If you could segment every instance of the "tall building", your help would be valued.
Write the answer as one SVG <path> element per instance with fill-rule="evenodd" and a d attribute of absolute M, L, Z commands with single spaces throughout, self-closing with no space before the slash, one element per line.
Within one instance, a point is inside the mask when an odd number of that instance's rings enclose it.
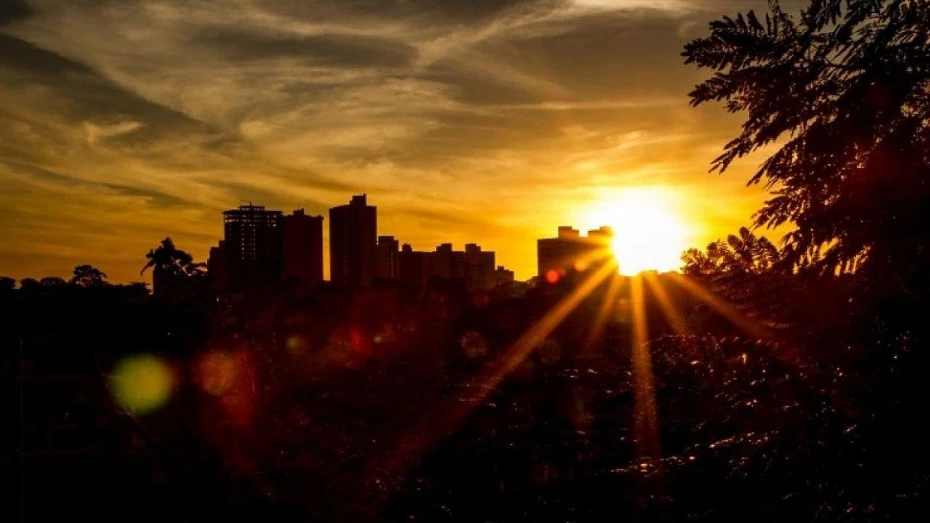
<path fill-rule="evenodd" d="M 224 244 L 222 249 L 226 258 L 226 268 L 228 275 L 228 284 L 234 286 L 246 286 L 269 283 L 278 279 L 280 275 L 283 261 L 282 246 L 282 211 L 267 211 L 264 206 L 250 204 L 231 210 L 224 211 Z"/>
<path fill-rule="evenodd" d="M 465 281 L 467 289 L 486 289 L 494 286 L 495 258 L 495 253 L 491 251 L 483 251 L 479 245 L 475 244 L 466 244 L 464 253 L 462 253 L 462 276 Z"/>
<path fill-rule="evenodd" d="M 375 257 L 377 232 L 377 207 L 367 205 L 367 195 L 354 195 L 349 204 L 330 208 L 330 236 L 331 280 L 334 285 L 347 289 L 355 290 L 369 288 L 374 277 L 376 261 Z"/>
<path fill-rule="evenodd" d="M 445 243 L 438 246 L 432 254 L 432 274 L 445 279 L 460 277 L 457 264 L 455 264 L 453 246 L 451 243 Z"/>
<path fill-rule="evenodd" d="M 207 263 L 207 268 L 211 287 L 216 290 L 223 290 L 229 287 L 229 281 L 228 258 L 226 250 L 225 240 L 220 240 L 217 246 L 211 247 Z"/>
<path fill-rule="evenodd" d="M 283 235 L 283 269 L 282 276 L 284 280 L 291 283 L 304 290 L 312 290 L 323 278 L 323 216 L 308 216 L 303 209 L 296 209 L 293 214 L 283 217 L 282 221 Z"/>
<path fill-rule="evenodd" d="M 538 274 L 541 281 L 552 281 L 571 271 L 582 271 L 587 270 L 611 258 L 610 245 L 613 235 L 612 230 L 608 227 L 602 227 L 596 230 L 590 231 L 587 237 L 583 237 L 578 230 L 568 226 L 559 226 L 557 238 L 538 239 L 537 246 Z"/>
<path fill-rule="evenodd" d="M 397 257 L 399 250 L 399 241 L 392 236 L 378 236 L 376 251 L 375 278 L 386 280 L 398 278 L 397 263 Z"/>

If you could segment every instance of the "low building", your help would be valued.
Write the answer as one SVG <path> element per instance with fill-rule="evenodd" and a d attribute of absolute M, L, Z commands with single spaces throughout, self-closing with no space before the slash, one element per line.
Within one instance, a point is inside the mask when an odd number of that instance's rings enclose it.
<path fill-rule="evenodd" d="M 537 252 L 538 276 L 541 281 L 547 281 L 551 282 L 572 271 L 583 272 L 612 259 L 611 244 L 613 236 L 612 228 L 604 227 L 590 231 L 587 236 L 581 236 L 579 231 L 569 226 L 559 226 L 557 237 L 537 240 Z"/>
<path fill-rule="evenodd" d="M 515 279 L 515 275 L 514 271 L 509 270 L 502 266 L 498 266 L 494 272 L 492 277 L 494 287 L 498 287 L 504 285 L 508 285 L 514 283 Z"/>

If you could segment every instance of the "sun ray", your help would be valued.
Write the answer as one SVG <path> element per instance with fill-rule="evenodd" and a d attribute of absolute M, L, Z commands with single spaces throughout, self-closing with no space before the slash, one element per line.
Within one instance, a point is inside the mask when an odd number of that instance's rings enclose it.
<path fill-rule="evenodd" d="M 631 353 L 633 365 L 634 415 L 634 443 L 636 466 L 651 474 L 639 477 L 636 486 L 637 497 L 641 500 L 652 500 L 664 498 L 662 457 L 658 415 L 649 347 L 648 319 L 646 310 L 643 283 L 644 278 L 640 275 L 632 278 L 630 291 L 632 306 L 632 342 Z M 646 506 L 637 504 L 638 520 L 650 519 L 646 516 Z"/>
<path fill-rule="evenodd" d="M 765 340 L 773 337 L 773 331 L 747 316 L 724 299 L 718 296 L 693 279 L 676 273 L 671 275 L 673 281 L 692 295 L 709 306 L 745 333 L 756 338 Z"/>
<path fill-rule="evenodd" d="M 633 330 L 632 343 L 632 353 L 634 377 L 636 440 L 637 454 L 640 459 L 658 460 L 661 456 L 658 427 L 658 422 L 648 341 L 648 326 L 645 307 L 642 276 L 638 276 L 631 279 L 632 323 Z"/>
<path fill-rule="evenodd" d="M 582 346 L 582 354 L 587 355 L 591 352 L 603 333 L 610 316 L 616 309 L 616 300 L 622 286 L 622 279 L 616 275 L 612 275 L 608 289 L 594 319 L 590 330 Z"/>
<path fill-rule="evenodd" d="M 651 273 L 647 273 L 643 275 L 646 282 L 652 291 L 658 303 L 676 334 L 683 335 L 688 333 L 687 325 L 682 314 L 678 308 L 669 297 L 667 292 L 662 283 L 656 275 Z"/>
<path fill-rule="evenodd" d="M 611 260 L 589 273 L 589 276 L 500 354 L 498 358 L 488 363 L 472 381 L 468 391 L 440 403 L 433 412 L 442 415 L 424 415 L 419 423 L 395 437 L 383 459 L 373 462 L 366 471 L 366 477 L 373 478 L 381 474 L 392 476 L 402 476 L 407 467 L 411 465 L 414 455 L 422 453 L 455 429 L 472 410 L 483 403 L 500 382 L 505 378 L 542 342 L 564 321 L 566 317 L 608 277 L 616 274 L 616 264 Z M 386 490 L 381 490 L 382 496 L 387 496 Z M 417 441 L 416 445 L 411 445 L 410 441 Z"/>

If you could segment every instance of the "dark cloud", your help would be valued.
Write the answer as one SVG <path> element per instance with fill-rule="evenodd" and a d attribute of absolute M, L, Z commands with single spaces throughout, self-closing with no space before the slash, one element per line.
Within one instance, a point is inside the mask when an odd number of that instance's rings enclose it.
<path fill-rule="evenodd" d="M 291 0 L 263 0 L 255 5 L 261 9 L 270 13 L 317 22 L 331 21 L 336 16 L 352 19 L 381 20 L 400 20 L 417 21 L 421 23 L 442 23 L 446 25 L 475 24 L 495 17 L 509 10 L 523 6 L 527 8 L 544 4 L 562 3 L 554 0 L 368 0 L 312 1 L 298 2 Z"/>
<path fill-rule="evenodd" d="M 201 44 L 220 52 L 229 59 L 237 61 L 272 60 L 278 58 L 293 58 L 300 59 L 312 64 L 341 67 L 369 67 L 374 66 L 399 67 L 408 65 L 416 57 L 417 49 L 407 44 L 389 39 L 357 35 L 329 34 L 302 37 L 280 34 L 266 34 L 229 29 L 212 29 L 198 35 L 195 44 Z"/>
<path fill-rule="evenodd" d="M 74 188 L 79 187 L 126 196 L 140 197 L 145 200 L 151 205 L 158 207 L 189 206 L 196 206 L 193 203 L 165 193 L 140 187 L 106 182 L 93 182 L 74 176 L 64 174 L 36 166 L 15 162 L 0 160 L 0 164 L 4 164 L 15 171 L 24 174 L 37 181 L 51 182 L 61 187 L 69 187 Z"/>
<path fill-rule="evenodd" d="M 0 27 L 15 21 L 26 18 L 33 14 L 32 8 L 27 4 L 25 0 L 2 0 L 0 3 Z"/>
<path fill-rule="evenodd" d="M 0 70 L 4 78 L 3 87 L 15 92 L 43 92 L 55 105 L 43 107 L 43 111 L 61 111 L 63 117 L 76 123 L 84 121 L 95 121 L 103 123 L 132 119 L 144 122 L 146 126 L 133 138 L 139 140 L 152 139 L 154 134 L 168 134 L 175 136 L 186 134 L 213 135 L 213 140 L 205 142 L 220 145 L 229 138 L 221 132 L 200 121 L 167 107 L 152 102 L 115 84 L 89 67 L 9 35 L 0 34 Z"/>
<path fill-rule="evenodd" d="M 564 22 L 558 32 L 527 38 L 515 35 L 489 40 L 473 47 L 472 52 L 520 75 L 553 85 L 553 93 L 545 98 L 551 101 L 585 101 L 608 100 L 631 95 L 654 95 L 658 93 L 674 93 L 684 98 L 685 94 L 679 86 L 697 76 L 693 69 L 682 67 L 680 55 L 684 39 L 679 36 L 682 21 L 652 12 L 625 12 L 584 17 Z M 459 84 L 468 100 L 501 102 L 500 91 L 488 89 L 489 83 L 484 78 L 463 78 Z M 533 99 L 531 91 L 523 94 L 524 101 Z M 513 101 L 520 99 L 518 95 L 509 97 Z M 512 87 L 509 92 L 517 93 L 517 87 Z"/>

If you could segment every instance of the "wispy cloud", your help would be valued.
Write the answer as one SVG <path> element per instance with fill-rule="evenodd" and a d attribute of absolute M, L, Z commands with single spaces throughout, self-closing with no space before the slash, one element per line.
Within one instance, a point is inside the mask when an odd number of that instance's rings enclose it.
<path fill-rule="evenodd" d="M 218 211 L 246 198 L 281 207 L 303 206 L 318 214 L 357 191 L 368 191 L 380 210 L 382 231 L 429 246 L 450 239 L 495 242 L 500 262 L 531 268 L 532 236 L 569 218 L 581 188 L 651 183 L 676 185 L 700 198 L 721 191 L 738 196 L 740 214 L 747 216 L 760 195 L 746 192 L 738 175 L 728 179 L 703 177 L 709 160 L 736 125 L 722 113 L 688 109 L 686 93 L 701 77 L 680 63 L 681 43 L 719 13 L 765 5 L 764 0 L 480 0 L 466 2 L 233 0 L 221 3 L 195 0 L 17 0 L 0 3 L 0 183 L 0 213 L 12 239 L 0 251 L 0 273 L 37 276 L 35 269 L 62 273 L 79 261 L 99 262 L 119 280 L 135 277 L 141 255 L 167 233 L 183 238 L 183 245 L 202 257 L 221 230 Z M 712 228 L 736 227 L 736 218 L 714 218 Z M 26 263 L 26 252 L 46 257 L 46 264 Z M 84 249 L 91 240 L 106 248 Z"/>

